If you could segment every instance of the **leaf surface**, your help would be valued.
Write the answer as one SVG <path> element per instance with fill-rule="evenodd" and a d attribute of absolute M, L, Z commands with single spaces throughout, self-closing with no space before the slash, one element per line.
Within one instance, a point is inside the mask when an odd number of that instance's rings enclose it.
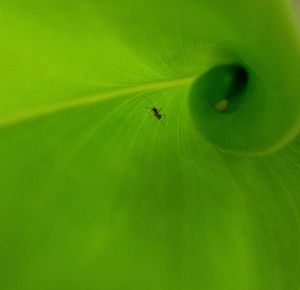
<path fill-rule="evenodd" d="M 278 290 L 299 288 L 300 234 L 299 205 L 300 174 L 299 105 L 299 30 L 286 1 L 184 1 L 105 1 L 26 1 L 10 0 L 0 4 L 0 221 L 0 289 L 27 289 L 197 289 Z M 223 114 L 217 111 L 211 102 L 226 97 L 231 89 L 231 65 L 242 65 L 249 78 L 244 92 L 238 90 L 236 107 L 231 101 Z M 155 105 L 163 117 L 159 121 L 150 110 Z"/>

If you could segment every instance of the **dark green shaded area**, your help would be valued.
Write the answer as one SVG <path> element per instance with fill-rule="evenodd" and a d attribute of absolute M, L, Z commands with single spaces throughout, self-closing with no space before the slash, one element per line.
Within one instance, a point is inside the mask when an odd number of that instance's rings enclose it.
<path fill-rule="evenodd" d="M 284 112 L 281 112 L 279 107 L 273 113 L 272 110 L 274 100 L 271 95 L 268 97 L 268 88 L 254 71 L 239 65 L 222 65 L 213 68 L 204 74 L 195 81 L 191 89 L 190 96 L 190 109 L 196 126 L 201 134 L 209 141 L 220 149 L 228 152 L 259 155 L 271 152 L 282 146 L 281 143 L 285 143 L 290 134 L 286 129 L 287 124 L 286 119 L 283 121 Z"/>

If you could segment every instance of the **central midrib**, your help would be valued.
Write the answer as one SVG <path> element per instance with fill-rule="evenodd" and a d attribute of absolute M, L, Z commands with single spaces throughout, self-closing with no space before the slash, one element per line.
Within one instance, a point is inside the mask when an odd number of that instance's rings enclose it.
<path fill-rule="evenodd" d="M 61 111 L 70 109 L 76 107 L 97 103 L 107 99 L 116 98 L 125 95 L 142 92 L 147 92 L 181 86 L 192 83 L 196 78 L 196 76 L 192 76 L 186 78 L 156 82 L 154 82 L 128 87 L 113 91 L 105 92 L 101 94 L 92 96 L 84 97 L 63 102 L 56 103 L 45 106 L 14 113 L 6 116 L 2 119 L 0 119 L 0 128 L 2 128 L 29 120 L 48 115 Z"/>

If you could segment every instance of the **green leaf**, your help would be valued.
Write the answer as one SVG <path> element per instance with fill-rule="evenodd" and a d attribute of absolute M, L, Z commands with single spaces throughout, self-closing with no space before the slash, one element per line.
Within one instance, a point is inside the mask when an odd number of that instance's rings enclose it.
<path fill-rule="evenodd" d="M 298 290 L 300 285 L 300 236 L 299 199 L 300 179 L 299 98 L 300 52 L 299 29 L 290 4 L 283 0 L 269 1 L 170 1 L 130 0 L 113 2 L 105 0 L 69 1 L 3 0 L 0 6 L 0 288 L 5 290 L 60 289 L 131 289 L 280 290 L 285 289 Z M 163 118 L 155 117 L 153 106 Z"/>

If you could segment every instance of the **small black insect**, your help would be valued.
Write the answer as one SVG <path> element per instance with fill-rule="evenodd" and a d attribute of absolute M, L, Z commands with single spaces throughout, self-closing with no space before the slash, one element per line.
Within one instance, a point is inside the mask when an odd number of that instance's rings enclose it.
<path fill-rule="evenodd" d="M 163 115 L 159 113 L 159 111 L 156 107 L 152 107 L 151 109 L 153 112 L 155 117 L 160 120 L 161 119 Z"/>
<path fill-rule="evenodd" d="M 145 96 L 145 97 L 152 105 L 152 107 L 147 109 L 150 109 L 153 113 L 155 118 L 158 118 L 156 119 L 161 120 L 164 116 L 165 118 L 165 115 L 160 113 L 160 110 L 156 108 L 154 104 L 149 98 Z"/>
<path fill-rule="evenodd" d="M 146 100 L 147 99 L 152 105 L 152 107 L 150 108 L 145 108 L 152 111 L 154 115 L 154 116 L 157 120 L 161 120 L 163 127 L 165 127 L 164 120 L 162 119 L 166 119 L 165 114 L 161 114 L 159 109 L 157 109 L 153 102 L 148 98 L 149 97 L 144 96 Z"/>

